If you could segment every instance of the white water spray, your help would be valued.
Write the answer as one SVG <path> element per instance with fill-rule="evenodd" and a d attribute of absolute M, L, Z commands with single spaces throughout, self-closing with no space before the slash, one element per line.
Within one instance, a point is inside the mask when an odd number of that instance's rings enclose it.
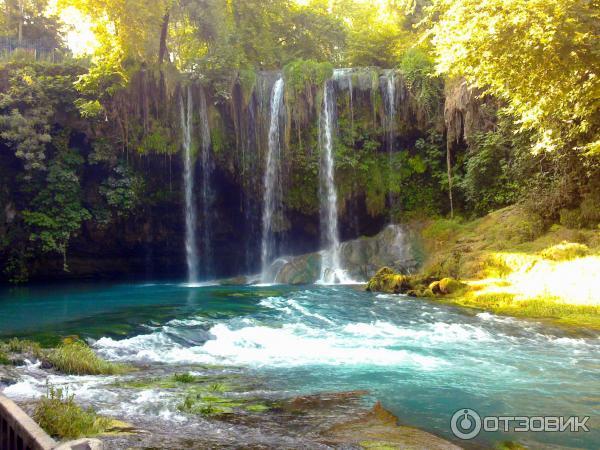
<path fill-rule="evenodd" d="M 333 152 L 333 140 L 335 113 L 336 106 L 333 87 L 331 82 L 326 82 L 324 88 L 323 107 L 319 125 L 321 153 L 320 173 L 321 232 L 325 249 L 322 253 L 321 274 L 319 283 L 327 284 L 348 283 L 347 276 L 341 267 L 340 256 L 340 245 L 337 202 L 338 202 L 337 191 L 335 184 L 335 162 Z"/>
<path fill-rule="evenodd" d="M 186 257 L 188 273 L 188 283 L 193 284 L 198 282 L 198 257 L 196 237 L 195 233 L 197 226 L 197 214 L 195 202 L 194 187 L 195 180 L 193 159 L 192 138 L 193 99 L 191 87 L 187 87 L 187 98 L 184 105 L 183 95 L 180 101 L 180 105 L 183 145 L 184 149 L 184 177 L 185 199 L 185 216 L 186 232 L 185 239 Z"/>
<path fill-rule="evenodd" d="M 281 151 L 280 123 L 283 104 L 284 81 L 281 77 L 274 84 L 271 97 L 271 112 L 269 134 L 267 163 L 264 178 L 264 202 L 262 220 L 262 235 L 261 258 L 262 267 L 261 282 L 265 283 L 271 281 L 269 275 L 270 264 L 276 256 L 276 245 L 274 233 L 274 219 L 277 213 L 281 214 L 282 208 Z"/>

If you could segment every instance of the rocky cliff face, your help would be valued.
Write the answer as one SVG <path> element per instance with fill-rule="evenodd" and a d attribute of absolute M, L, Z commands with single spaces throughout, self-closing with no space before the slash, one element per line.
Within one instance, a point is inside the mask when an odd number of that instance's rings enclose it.
<path fill-rule="evenodd" d="M 198 217 L 197 235 L 202 235 L 204 224 L 211 222 L 213 231 L 214 276 L 219 278 L 259 272 L 263 183 L 268 145 L 269 107 L 273 83 L 282 73 L 256 73 L 248 79 L 235 79 L 227 96 L 196 80 L 164 79 L 142 71 L 130 84 L 102 104 L 102 116 L 96 120 L 83 120 L 73 107 L 68 111 L 57 110 L 51 120 L 54 140 L 46 150 L 48 161 L 59 153 L 58 136 L 82 159 L 74 173 L 80 185 L 79 203 L 90 217 L 69 237 L 66 253 L 70 271 L 63 271 L 63 255 L 45 251 L 30 237 L 38 232 L 25 223 L 24 214 L 31 209 L 39 190 L 47 186 L 47 172 L 35 173 L 35 183 L 23 182 L 22 165 L 7 141 L 0 141 L 0 282 L 11 281 L 109 277 L 182 278 L 185 274 L 182 142 L 180 105 L 189 84 L 195 105 L 203 96 L 207 104 L 206 116 L 210 133 L 210 158 L 214 166 L 210 217 Z M 379 232 L 392 214 L 398 215 L 417 204 L 414 185 L 425 194 L 425 200 L 434 204 L 441 195 L 431 181 L 426 147 L 438 144 L 443 126 L 440 97 L 434 108 L 424 108 L 399 72 L 372 68 L 328 72 L 321 81 L 310 78 L 310 67 L 299 67 L 296 72 L 286 73 L 285 110 L 281 164 L 282 209 L 275 226 L 280 255 L 316 252 L 321 247 L 319 207 L 319 117 L 325 78 L 334 85 L 336 108 L 334 145 L 340 236 L 343 241 Z M 387 230 L 379 238 L 361 238 L 342 247 L 342 259 L 350 277 L 365 280 L 382 264 L 402 270 L 411 266 L 397 249 Z M 279 262 L 280 279 L 298 283 L 319 279 L 320 256 L 311 255 Z M 199 178 L 204 171 L 198 152 L 203 137 L 199 112 L 193 110 L 192 133 L 195 173 Z M 141 186 L 132 207 L 130 186 Z M 199 181 L 195 187 L 197 200 L 202 198 Z"/>
<path fill-rule="evenodd" d="M 366 282 L 382 267 L 389 267 L 400 273 L 410 273 L 416 270 L 420 264 L 418 246 L 418 241 L 411 231 L 399 225 L 390 225 L 374 237 L 365 237 L 345 242 L 341 246 L 341 263 L 348 277 L 358 282 Z M 274 282 L 284 284 L 311 284 L 317 282 L 321 276 L 321 267 L 322 253 L 313 253 L 295 257 L 281 258 L 272 265 L 271 272 L 274 276 Z"/>

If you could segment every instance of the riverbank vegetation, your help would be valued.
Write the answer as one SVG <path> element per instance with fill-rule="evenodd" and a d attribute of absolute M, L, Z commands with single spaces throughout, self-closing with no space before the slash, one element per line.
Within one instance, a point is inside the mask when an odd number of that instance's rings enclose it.
<path fill-rule="evenodd" d="M 540 220 L 523 207 L 508 207 L 476 220 L 450 219 L 428 220 L 412 224 L 420 230 L 424 252 L 427 256 L 420 274 L 412 277 L 395 274 L 391 271 L 381 271 L 369 282 L 369 288 L 375 291 L 402 293 L 431 298 L 461 306 L 479 309 L 503 315 L 550 320 L 555 323 L 583 328 L 600 329 L 600 294 L 596 287 L 600 274 L 600 231 L 556 224 L 546 229 Z M 456 284 L 453 288 L 439 288 L 444 284 Z M 457 284 L 454 279 L 464 280 L 467 284 Z"/>
<path fill-rule="evenodd" d="M 112 426 L 113 420 L 99 415 L 91 409 L 86 410 L 81 407 L 75 402 L 74 395 L 70 395 L 61 389 L 49 386 L 48 391 L 46 396 L 42 397 L 36 405 L 33 415 L 34 420 L 50 435 L 62 439 L 76 439 L 82 437 L 91 437 L 107 432 Z"/>
<path fill-rule="evenodd" d="M 76 337 L 67 337 L 56 348 L 42 348 L 38 342 L 14 338 L 7 341 L 0 341 L 0 364 L 20 364 L 26 359 L 33 361 L 39 361 L 61 373 L 69 375 L 121 375 L 132 371 L 130 367 L 109 362 L 98 356 L 91 347 Z"/>
<path fill-rule="evenodd" d="M 94 351 L 89 346 L 83 342 L 75 339 L 67 338 L 62 344 L 48 353 L 47 360 L 55 369 L 63 373 L 74 375 L 108 375 L 123 374 L 128 369 L 124 366 L 108 362 L 98 357 Z"/>

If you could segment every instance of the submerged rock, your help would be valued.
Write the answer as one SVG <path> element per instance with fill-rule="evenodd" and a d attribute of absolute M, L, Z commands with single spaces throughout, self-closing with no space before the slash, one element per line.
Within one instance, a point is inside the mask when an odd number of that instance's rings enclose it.
<path fill-rule="evenodd" d="M 328 445 L 359 446 L 363 448 L 378 448 L 444 450 L 457 450 L 461 448 L 430 433 L 411 427 L 398 425 L 398 419 L 378 402 L 371 411 L 354 420 L 333 426 L 323 434 Z"/>
<path fill-rule="evenodd" d="M 356 400 L 368 395 L 369 392 L 365 390 L 358 390 L 354 391 L 327 393 L 323 393 L 296 397 L 290 401 L 283 404 L 282 406 L 284 410 L 298 411 L 309 410 L 313 409 L 330 407 Z"/>
<path fill-rule="evenodd" d="M 223 286 L 246 286 L 252 284 L 253 280 L 252 281 L 249 277 L 241 275 L 237 277 L 220 280 L 219 279 L 219 284 Z"/>

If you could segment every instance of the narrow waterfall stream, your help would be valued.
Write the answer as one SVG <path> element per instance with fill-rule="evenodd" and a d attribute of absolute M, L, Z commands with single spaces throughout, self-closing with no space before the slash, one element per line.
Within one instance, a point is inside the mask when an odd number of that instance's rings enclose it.
<path fill-rule="evenodd" d="M 397 106 L 396 95 L 396 74 L 394 70 L 390 70 L 385 76 L 386 83 L 385 86 L 385 96 L 387 123 L 387 149 L 391 158 L 391 155 L 395 149 L 396 125 Z"/>
<path fill-rule="evenodd" d="M 335 96 L 332 81 L 327 81 L 324 86 L 323 107 L 320 120 L 320 145 L 321 149 L 320 168 L 320 193 L 321 227 L 322 242 L 325 246 L 322 257 L 320 284 L 333 284 L 347 282 L 345 274 L 341 267 L 340 256 L 340 243 L 338 219 L 338 199 L 335 181 L 335 165 L 333 143 L 334 125 L 336 110 Z"/>
<path fill-rule="evenodd" d="M 203 266 L 203 273 L 205 278 L 209 279 L 214 275 L 213 252 L 213 236 L 212 217 L 214 198 L 214 192 L 212 184 L 213 171 L 214 165 L 211 154 L 211 135 L 206 98 L 204 89 L 200 89 L 199 102 L 199 113 L 201 132 L 201 153 L 202 175 L 201 183 L 202 205 L 202 217 L 201 258 Z"/>
<path fill-rule="evenodd" d="M 264 199 L 262 223 L 261 268 L 262 266 L 261 282 L 265 283 L 272 281 L 269 272 L 270 264 L 276 256 L 275 223 L 282 211 L 281 154 L 281 139 L 280 130 L 283 105 L 284 82 L 283 78 L 279 78 L 274 85 L 272 90 L 269 134 L 268 139 L 268 153 L 264 178 Z"/>
<path fill-rule="evenodd" d="M 391 175 L 393 170 L 393 154 L 395 150 L 396 128 L 397 103 L 396 98 L 396 74 L 394 70 L 389 70 L 385 75 L 384 97 L 386 114 L 386 143 L 389 161 L 388 161 L 390 173 L 389 182 L 389 189 L 387 201 L 390 213 L 390 222 L 392 219 L 392 208 L 393 203 L 392 184 L 392 179 Z"/>
<path fill-rule="evenodd" d="M 192 139 L 193 115 L 193 97 L 191 87 L 188 86 L 185 103 L 183 97 L 180 99 L 182 138 L 184 150 L 184 180 L 185 202 L 185 221 L 186 229 L 185 240 L 186 258 L 188 273 L 188 283 L 193 284 L 198 282 L 199 273 L 198 264 L 198 250 L 196 238 L 197 220 L 197 215 L 194 192 L 195 180 L 193 157 Z"/>

